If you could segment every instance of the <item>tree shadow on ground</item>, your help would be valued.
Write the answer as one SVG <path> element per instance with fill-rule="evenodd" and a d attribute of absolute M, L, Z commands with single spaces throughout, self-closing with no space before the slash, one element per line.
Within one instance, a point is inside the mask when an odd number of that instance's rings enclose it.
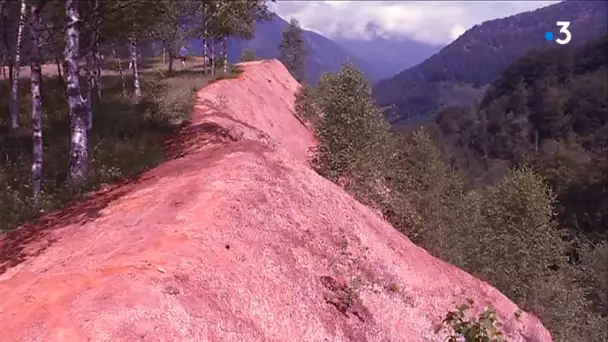
<path fill-rule="evenodd" d="M 52 232 L 57 228 L 73 224 L 83 224 L 96 218 L 103 208 L 132 189 L 132 185 L 141 181 L 140 175 L 166 159 L 163 141 L 177 130 L 176 126 L 170 126 L 170 119 L 163 116 L 161 104 L 164 87 L 154 76 L 145 81 L 150 91 L 136 103 L 129 94 L 124 95 L 119 76 L 103 76 L 103 101 L 94 103 L 93 129 L 90 133 L 90 156 L 89 177 L 82 189 L 72 190 L 66 188 L 70 125 L 63 84 L 59 78 L 44 78 L 43 83 L 43 99 L 44 103 L 43 126 L 44 154 L 43 195 L 34 206 L 29 183 L 32 149 L 31 126 L 31 96 L 29 92 L 29 82 L 20 82 L 20 119 L 22 127 L 14 132 L 9 128 L 8 107 L 8 82 L 0 82 L 0 100 L 0 113 L 7 113 L 0 118 L 0 231 L 8 232 L 0 237 L 0 274 L 30 257 L 38 255 L 55 242 Z M 107 191 L 96 191 L 108 184 L 115 184 Z M 52 213 L 40 217 L 41 210 Z M 17 225 L 22 227 L 11 232 Z M 127 89 L 131 79 L 127 78 Z M 90 191 L 92 195 L 81 195 Z"/>
<path fill-rule="evenodd" d="M 95 193 L 87 198 L 67 206 L 60 210 L 29 222 L 0 239 L 0 275 L 4 273 L 9 269 L 31 258 L 39 255 L 56 242 L 60 240 L 60 236 L 53 236 L 53 232 L 58 228 L 65 227 L 76 224 L 83 225 L 100 217 L 100 212 L 111 202 L 120 198 L 132 190 L 133 186 L 142 180 L 134 179 L 121 182 L 113 186 L 108 190 Z"/>
<path fill-rule="evenodd" d="M 236 67 L 227 74 L 217 71 L 215 76 L 202 76 L 202 68 L 178 70 L 171 76 L 157 69 L 143 71 L 142 87 L 147 95 L 135 102 L 132 96 L 132 75 L 124 73 L 127 95 L 123 93 L 122 81 L 118 75 L 103 75 L 103 101 L 93 101 L 94 114 L 89 149 L 90 155 L 89 178 L 83 188 L 76 190 L 66 189 L 70 124 L 65 98 L 65 86 L 58 77 L 43 79 L 44 116 L 43 121 L 44 157 L 43 192 L 42 201 L 48 201 L 42 210 L 50 214 L 40 215 L 41 211 L 32 200 L 28 185 L 32 146 L 31 135 L 31 97 L 28 81 L 20 82 L 21 128 L 14 132 L 10 131 L 8 116 L 8 82 L 0 82 L 0 103 L 0 112 L 7 113 L 0 118 L 0 232 L 19 228 L 0 237 L 0 274 L 32 257 L 39 255 L 60 239 L 56 229 L 72 225 L 82 225 L 99 217 L 101 211 L 114 201 L 125 195 L 147 177 L 141 175 L 164 161 L 182 157 L 202 146 L 240 139 L 218 124 L 208 122 L 195 125 L 187 123 L 175 125 L 172 117 L 183 111 L 191 112 L 192 106 L 184 96 L 219 78 L 233 78 L 243 72 Z"/>

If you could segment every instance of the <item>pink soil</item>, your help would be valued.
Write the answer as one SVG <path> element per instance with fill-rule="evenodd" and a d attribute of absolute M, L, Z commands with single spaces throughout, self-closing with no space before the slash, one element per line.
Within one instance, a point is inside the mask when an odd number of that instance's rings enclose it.
<path fill-rule="evenodd" d="M 491 302 L 504 320 L 512 341 L 551 341 L 550 335 L 535 317 L 524 313 L 519 324 L 512 319 L 517 307 L 493 287 L 434 257 L 413 244 L 370 209 L 362 205 L 337 186 L 317 175 L 306 163 L 307 149 L 314 145 L 312 133 L 293 116 L 294 91 L 299 86 L 278 60 L 245 63 L 242 77 L 216 82 L 200 90 L 191 128 L 170 146 L 180 156 L 154 169 L 135 182 L 115 186 L 93 195 L 90 199 L 26 225 L 11 237 L 0 240 L 0 320 L 4 324 L 2 341 L 441 341 L 443 337 L 433 331 L 439 317 L 470 296 L 479 306 Z M 337 294 L 324 277 L 331 277 L 354 288 L 360 298 L 344 314 L 326 300 Z"/>

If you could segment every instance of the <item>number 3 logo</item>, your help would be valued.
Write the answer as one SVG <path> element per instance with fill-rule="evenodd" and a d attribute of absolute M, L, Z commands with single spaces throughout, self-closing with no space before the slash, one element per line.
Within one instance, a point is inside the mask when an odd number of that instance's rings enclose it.
<path fill-rule="evenodd" d="M 554 41 L 559 44 L 564 45 L 570 42 L 572 35 L 568 28 L 571 22 L 567 21 L 559 21 L 555 24 L 560 27 L 560 31 L 558 32 L 565 34 L 565 39 L 563 39 L 559 38 Z"/>

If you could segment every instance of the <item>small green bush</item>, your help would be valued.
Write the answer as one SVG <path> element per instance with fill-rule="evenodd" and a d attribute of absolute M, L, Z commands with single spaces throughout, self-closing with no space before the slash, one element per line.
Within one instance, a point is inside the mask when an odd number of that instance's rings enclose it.
<path fill-rule="evenodd" d="M 455 311 L 449 311 L 436 331 L 437 333 L 443 330 L 447 335 L 447 342 L 502 342 L 506 341 L 504 333 L 501 330 L 502 325 L 497 316 L 496 311 L 492 308 L 484 308 L 482 312 L 476 317 L 467 317 L 467 312 L 471 307 L 473 301 L 469 299 L 467 304 L 463 304 L 457 307 Z M 516 312 L 516 317 L 520 314 Z"/>
<path fill-rule="evenodd" d="M 254 51 L 253 51 L 249 49 L 244 49 L 241 56 L 240 61 L 243 62 L 255 61 L 257 59 Z"/>

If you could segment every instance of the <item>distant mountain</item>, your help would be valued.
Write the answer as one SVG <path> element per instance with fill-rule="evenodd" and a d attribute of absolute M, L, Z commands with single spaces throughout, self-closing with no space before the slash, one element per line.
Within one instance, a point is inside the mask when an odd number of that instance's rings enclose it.
<path fill-rule="evenodd" d="M 325 72 L 333 72 L 338 71 L 345 62 L 349 60 L 355 64 L 365 75 L 369 81 L 374 82 L 384 77 L 376 72 L 370 64 L 350 53 L 330 39 L 311 31 L 303 30 L 303 39 L 309 55 L 306 71 L 309 82 L 316 83 L 317 79 Z M 272 20 L 265 22 L 261 22 L 256 25 L 255 37 L 250 40 L 246 40 L 230 39 L 228 45 L 229 60 L 232 62 L 238 62 L 244 49 L 249 49 L 255 52 L 256 56 L 261 59 L 277 58 L 280 55 L 278 50 L 281 39 L 282 31 L 288 26 L 288 22 L 276 15 Z M 200 55 L 202 54 L 202 45 L 200 40 L 192 39 L 190 43 L 190 52 Z"/>
<path fill-rule="evenodd" d="M 360 58 L 370 64 L 374 74 L 384 78 L 392 77 L 403 70 L 420 63 L 440 50 L 441 46 L 427 44 L 400 37 L 391 38 L 373 35 L 367 39 L 363 38 L 359 39 L 352 39 L 340 37 L 332 37 L 332 40 L 341 46 L 350 53 Z"/>
<path fill-rule="evenodd" d="M 420 64 L 404 71 L 392 78 L 380 81 L 374 87 L 374 95 L 379 105 L 383 107 L 392 106 L 388 115 L 390 121 L 394 124 L 429 120 L 439 109 L 452 105 L 470 104 L 483 94 L 484 87 L 497 78 L 505 67 L 527 52 L 534 49 L 544 49 L 557 46 L 555 42 L 546 42 L 544 33 L 550 31 L 558 35 L 557 21 L 571 21 L 569 29 L 572 33 L 572 40 L 565 48 L 582 44 L 607 32 L 607 14 L 608 6 L 606 1 L 565 1 L 554 5 L 504 18 L 485 22 L 474 27 L 439 52 Z"/>

